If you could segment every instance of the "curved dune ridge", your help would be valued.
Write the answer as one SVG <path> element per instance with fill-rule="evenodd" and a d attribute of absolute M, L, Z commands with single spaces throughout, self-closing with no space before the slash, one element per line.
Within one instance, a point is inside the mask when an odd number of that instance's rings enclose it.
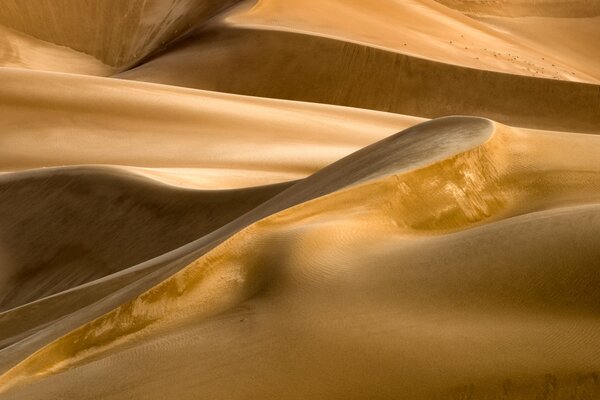
<path fill-rule="evenodd" d="M 89 167 L 72 167 L 8 174 L 0 177 L 0 212 L 3 267 L 0 309 L 7 309 L 97 278 L 162 254 L 216 229 L 260 204 L 283 189 L 288 184 L 226 191 L 195 191 L 160 185 L 115 168 Z M 36 243 L 37 251 L 19 238 L 26 237 Z M 76 220 L 78 224 L 69 224 L 68 220 Z"/>
<path fill-rule="evenodd" d="M 363 282 L 364 264 L 340 255 L 341 249 L 355 246 L 390 265 L 387 279 L 406 279 L 410 277 L 401 272 L 409 266 L 398 268 L 398 260 L 412 260 L 413 269 L 424 263 L 435 269 L 436 261 L 415 250 L 429 241 L 441 244 L 446 241 L 469 240 L 470 246 L 491 229 L 504 236 L 531 217 L 537 225 L 549 227 L 548 219 L 562 223 L 588 215 L 596 206 L 576 206 L 599 200 L 600 169 L 593 158 L 600 147 L 600 141 L 594 136 L 562 134 L 533 135 L 494 125 L 487 120 L 468 118 L 449 118 L 426 123 L 361 150 L 287 189 L 257 209 L 296 200 L 300 204 L 248 226 L 177 273 L 135 299 L 49 344 L 7 372 L 2 380 L 14 384 L 35 375 L 42 385 L 60 392 L 65 369 L 86 375 L 84 365 L 101 363 L 152 341 L 176 333 L 182 324 L 202 324 L 216 314 L 242 312 L 238 309 L 249 300 L 261 304 L 260 299 L 275 297 L 274 303 L 296 300 L 296 290 L 308 298 L 303 301 L 310 304 L 333 284 L 332 303 L 356 289 L 377 293 L 385 289 L 386 278 L 379 276 Z M 532 286 L 515 298 L 521 285 L 530 283 L 504 275 L 508 286 L 485 302 L 465 303 L 465 296 L 477 296 L 477 290 L 492 291 L 485 275 L 475 281 L 474 293 L 464 293 L 460 287 L 428 287 L 429 295 L 394 294 L 395 302 L 407 304 L 404 312 L 435 316 L 442 311 L 430 303 L 435 299 L 474 323 L 482 323 L 480 313 L 492 310 L 516 321 L 543 312 L 555 318 L 593 318 L 598 300 L 595 295 L 594 246 L 577 255 L 578 268 L 569 274 L 572 286 L 546 279 L 542 287 Z M 566 140 L 580 142 L 579 150 L 567 158 L 544 153 L 545 148 L 559 147 Z M 512 253 L 512 259 L 522 263 L 528 258 L 530 267 L 542 266 L 547 259 L 543 251 L 532 253 Z M 118 390 L 103 390 L 102 397 L 125 398 Z M 319 239 L 330 236 L 338 238 L 331 245 L 322 244 Z M 145 351 L 139 351 L 134 359 L 144 364 Z M 346 283 L 341 288 L 335 283 L 339 273 Z M 209 358 L 197 368 L 211 370 Z M 299 393 L 312 394 L 296 387 L 293 380 L 288 383 Z M 203 390 L 217 390 L 208 382 L 203 382 Z M 395 257 L 396 252 L 412 254 L 411 258 Z M 354 324 L 369 323 L 363 317 L 354 319 Z M 364 378 L 362 384 L 368 386 L 376 382 Z M 592 240 L 593 231 L 579 245 Z M 251 315 L 260 313 L 262 307 L 257 305 Z M 268 362 L 281 362 L 266 354 Z M 518 150 L 507 148 L 509 142 Z M 532 180 L 538 185 L 525 185 Z"/>
<path fill-rule="evenodd" d="M 376 399 L 453 400 L 600 399 L 600 248 L 600 68 L 598 2 L 585 0 L 380 0 L 376 1 L 258 0 L 5 1 L 0 10 L 0 399 Z"/>

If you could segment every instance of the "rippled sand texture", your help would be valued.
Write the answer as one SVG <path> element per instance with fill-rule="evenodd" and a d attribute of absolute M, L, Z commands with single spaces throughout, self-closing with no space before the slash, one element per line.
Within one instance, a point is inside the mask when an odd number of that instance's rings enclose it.
<path fill-rule="evenodd" d="M 27 0 L 5 0 L 0 9 L 0 399 L 251 399 L 600 400 L 600 69 L 600 3 L 590 0 L 360 0 Z"/>

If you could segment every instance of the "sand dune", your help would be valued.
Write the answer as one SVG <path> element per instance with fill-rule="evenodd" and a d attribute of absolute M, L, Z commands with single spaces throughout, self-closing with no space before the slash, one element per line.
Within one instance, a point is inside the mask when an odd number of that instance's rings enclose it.
<path fill-rule="evenodd" d="M 0 88 L 0 170 L 9 171 L 18 169 L 88 163 L 160 168 L 200 168 L 214 172 L 212 180 L 205 174 L 199 176 L 208 182 L 198 184 L 204 188 L 226 188 L 267 184 L 301 178 L 363 146 L 424 120 L 419 118 L 320 105 L 252 98 L 126 81 L 10 69 L 2 69 L 0 75 L 6 81 Z M 65 90 L 56 91 L 57 84 Z"/>
<path fill-rule="evenodd" d="M 269 215 L 368 178 L 372 174 L 390 169 L 406 168 L 415 163 L 421 163 L 444 156 L 451 152 L 482 140 L 492 127 L 486 120 L 453 118 L 442 126 L 453 127 L 451 136 L 464 137 L 465 141 L 456 140 L 447 142 L 433 137 L 439 130 L 440 122 L 433 122 L 416 127 L 400 139 L 393 137 L 384 142 L 395 144 L 384 149 L 382 145 L 373 145 L 381 150 L 375 152 L 369 147 L 324 169 L 287 189 L 254 209 L 220 228 L 176 250 L 108 277 L 87 289 L 66 292 L 43 302 L 42 309 L 46 303 L 55 309 L 60 309 L 60 317 L 69 312 L 73 312 L 73 305 L 82 307 L 72 315 L 72 323 L 77 325 L 85 322 L 149 288 L 201 255 L 214 248 L 237 231 Z M 22 352 L 28 352 L 74 327 L 62 320 L 60 325 L 56 325 L 45 332 L 29 338 L 18 346 L 5 349 L 3 355 L 7 363 L 22 356 Z M 15 321 L 30 320 L 29 314 L 39 312 L 40 306 L 39 302 L 4 315 L 5 324 L 18 325 Z M 90 304 L 92 300 L 97 302 L 88 308 L 81 305 Z M 419 134 L 431 138 L 425 141 Z M 391 161 L 398 160 L 390 165 L 386 160 Z M 62 307 L 55 307 L 57 302 Z M 469 128 L 475 131 L 470 133 Z"/>
<path fill-rule="evenodd" d="M 516 18 L 494 17 L 477 17 L 478 20 L 490 26 L 508 33 L 517 38 L 522 43 L 528 43 L 530 47 L 541 49 L 550 54 L 560 54 L 562 59 L 568 59 L 580 71 L 587 76 L 595 78 L 597 82 L 600 76 L 597 66 L 597 62 L 600 58 L 600 49 L 595 45 L 600 39 L 597 27 L 600 23 L 600 16 L 585 18 L 566 18 L 534 17 Z M 571 71 L 571 78 L 579 75 Z M 552 60 L 552 67 L 557 66 L 556 61 Z M 568 37 L 561 32 L 569 32 Z M 544 59 L 551 60 L 548 56 Z M 552 71 L 548 69 L 546 72 Z"/>
<path fill-rule="evenodd" d="M 123 78 L 247 95 L 350 106 L 431 118 L 454 114 L 479 115 L 512 125 L 543 129 L 588 132 L 597 132 L 600 121 L 598 90 L 597 85 L 505 74 L 435 62 L 362 45 L 315 36 L 265 30 L 219 29 L 205 31 L 198 36 L 183 42 L 170 52 L 118 76 Z"/>
<path fill-rule="evenodd" d="M 540 306 L 560 321 L 561 307 L 553 306 L 546 296 L 563 305 L 558 293 L 567 289 L 568 306 L 578 311 L 568 317 L 588 327 L 585 315 L 594 315 L 594 275 L 593 216 L 597 207 L 584 204 L 600 201 L 600 169 L 594 157 L 600 147 L 598 137 L 583 135 L 573 138 L 571 134 L 534 135 L 495 125 L 483 119 L 449 118 L 423 124 L 359 151 L 284 191 L 248 214 L 261 214 L 262 209 L 292 201 L 301 204 L 249 226 L 140 297 L 51 343 L 6 373 L 2 381 L 17 382 L 30 376 L 48 376 L 39 383 L 60 391 L 62 378 L 69 382 L 68 373 L 55 374 L 67 368 L 85 382 L 87 367 L 96 372 L 99 365 L 119 356 L 156 366 L 159 379 L 163 366 L 150 360 L 172 350 L 170 335 L 180 335 L 182 324 L 210 330 L 213 323 L 222 324 L 224 316 L 212 322 L 211 316 L 231 309 L 238 323 L 241 304 L 259 302 L 267 295 L 267 306 L 258 306 L 248 318 L 254 318 L 264 308 L 269 310 L 264 318 L 271 320 L 275 304 L 311 309 L 322 300 L 321 290 L 347 300 L 355 290 L 363 292 L 345 312 L 366 306 L 364 296 L 375 296 L 369 301 L 383 301 L 390 310 L 378 316 L 353 317 L 354 328 L 393 323 L 388 312 L 408 313 L 423 330 L 427 325 L 425 314 L 435 319 L 445 314 L 431 301 L 435 299 L 461 317 L 448 323 L 458 330 L 464 324 L 482 324 L 492 330 L 494 319 L 516 319 L 509 334 L 516 335 L 535 321 L 517 322 L 531 313 L 538 315 Z M 454 264 L 433 255 L 447 253 L 457 239 L 467 247 L 466 254 L 500 236 L 511 238 L 502 242 L 517 245 L 519 235 L 531 236 L 529 229 L 537 230 L 538 251 L 511 251 L 502 265 L 525 264 L 540 269 L 553 259 L 547 252 L 549 243 L 542 232 L 554 235 L 549 226 L 566 225 L 565 235 L 584 218 L 592 231 L 577 242 L 582 250 L 570 253 L 578 268 L 569 272 L 574 284 L 563 285 L 565 279 L 550 283 L 557 274 L 550 271 L 538 290 L 526 276 L 516 280 L 509 270 L 500 270 L 510 284 L 486 302 L 470 303 L 465 296 L 480 296 L 479 292 L 464 292 L 464 276 L 475 281 L 468 286 L 489 294 L 498 280 L 484 274 L 479 257 L 469 257 L 471 267 L 484 275 L 457 272 L 454 268 L 469 268 L 460 255 L 453 255 Z M 335 385 L 306 389 L 290 375 L 264 377 L 265 383 L 251 386 L 258 396 L 267 396 L 260 388 L 276 386 L 278 395 L 328 393 L 333 396 L 355 372 L 350 368 Z M 446 269 L 454 276 L 462 276 L 453 287 L 448 278 L 438 277 L 446 286 L 436 287 L 433 281 L 417 286 L 405 269 L 414 262 L 415 273 L 425 273 L 417 265 Z M 398 386 L 387 387 L 391 391 L 406 390 L 423 399 L 418 375 Z M 592 357 L 587 364 L 572 355 L 571 367 L 562 366 L 561 373 L 575 372 L 579 368 L 597 368 L 598 358 Z M 567 139 L 576 148 L 567 159 L 548 154 L 543 150 L 557 148 Z M 426 389 L 430 392 L 450 390 L 462 380 L 460 373 Z M 125 398 L 145 393 L 138 388 L 132 393 L 121 388 L 115 391 L 102 389 L 102 397 Z M 246 389 L 252 376 L 242 371 L 256 371 L 255 357 L 236 375 Z M 564 353 L 569 351 L 571 326 L 557 332 Z M 386 276 L 379 273 L 365 280 L 370 262 L 380 266 L 390 265 Z M 363 391 L 377 383 L 378 373 L 352 387 Z M 380 351 L 403 351 L 402 342 L 385 342 Z M 278 370 L 282 361 L 267 354 L 266 370 Z M 488 361 L 489 375 L 496 379 L 510 379 Z M 210 393 L 218 393 L 218 378 L 201 384 Z M 195 373 L 210 369 L 210 356 L 206 355 Z M 399 289 L 393 276 L 405 281 L 414 292 Z M 500 218 L 499 222 L 464 231 L 465 227 Z M 483 391 L 496 389 L 480 376 L 477 380 Z M 337 359 L 354 342 L 341 340 Z M 324 324 L 323 337 L 334 335 L 335 325 Z M 360 256 L 344 255 L 344 250 L 361 246 Z M 34 384 L 22 394 L 31 397 L 36 391 Z M 554 237 L 552 241 L 568 246 L 569 241 Z M 436 250 L 433 254 L 417 250 L 423 246 Z M 397 295 L 385 295 L 386 283 Z M 521 284 L 529 289 L 515 298 Z M 313 323 L 332 319 L 312 316 Z M 273 385 L 271 379 L 283 379 L 285 384 Z M 245 216 L 231 223 L 242 227 Z M 397 297 L 397 307 L 384 301 Z M 499 357 L 488 344 L 489 357 Z M 558 269 L 566 260 L 554 258 Z M 515 149 L 506 148 L 505 143 L 519 144 Z M 526 338 L 512 346 L 526 346 Z M 423 202 L 425 193 L 437 194 Z M 447 351 L 450 343 L 436 344 Z M 455 362 L 455 356 L 449 355 L 445 362 Z M 525 185 L 528 181 L 540 182 L 537 186 Z M 544 366 L 540 366 L 537 373 L 541 379 Z M 363 272 L 354 278 L 353 268 Z M 490 252 L 478 252 L 483 257 L 490 257 Z M 480 367 L 464 365 L 465 371 Z M 507 365 L 522 365 L 515 359 Z M 566 394 L 577 389 L 568 385 Z M 560 246 L 552 250 L 561 255 Z"/>
<path fill-rule="evenodd" d="M 134 68 L 115 76 L 121 78 L 247 95 L 341 105 L 433 118 L 454 114 L 478 115 L 516 126 L 553 130 L 597 132 L 599 109 L 597 64 L 600 60 L 590 38 L 595 34 L 593 12 L 581 20 L 590 27 L 555 43 L 536 31 L 511 29 L 467 16 L 431 0 L 416 0 L 386 3 L 386 8 L 376 4 L 335 1 L 330 2 L 262 0 L 253 5 L 234 9 L 226 17 L 213 21 L 202 30 Z M 563 56 L 562 52 L 574 39 L 581 39 Z M 580 25 L 573 21 L 559 32 Z"/>
<path fill-rule="evenodd" d="M 0 210 L 3 269 L 1 277 L 0 310 L 11 308 L 109 274 L 172 250 L 216 229 L 268 199 L 284 188 L 287 184 L 234 191 L 191 191 L 157 184 L 115 168 L 74 167 L 8 174 L 0 177 Z"/>
<path fill-rule="evenodd" d="M 594 65 L 592 61 L 598 61 L 598 57 L 591 57 L 590 53 L 580 51 L 581 58 L 566 57 L 557 52 L 553 42 L 538 46 L 529 45 L 527 39 L 544 37 L 533 33 L 516 40 L 510 31 L 491 28 L 486 23 L 445 7 L 432 0 L 413 0 L 398 2 L 388 1 L 383 8 L 381 2 L 316 1 L 260 0 L 254 7 L 233 13 L 225 20 L 226 26 L 287 31 L 327 37 L 378 47 L 387 50 L 436 61 L 492 71 L 565 80 L 598 83 L 598 76 L 592 71 L 583 72 L 581 68 Z M 579 43 L 591 49 L 594 42 L 589 39 Z M 578 24 L 589 20 L 578 18 Z"/>
<path fill-rule="evenodd" d="M 598 2 L 585 0 L 396 0 L 361 1 L 237 0 L 7 1 L 0 10 L 0 399 L 232 399 L 591 400 L 600 397 L 600 283 L 597 238 L 600 233 L 600 102 Z"/>
<path fill-rule="evenodd" d="M 549 391 L 558 398 L 598 395 L 598 340 L 597 304 L 593 241 L 598 232 L 597 206 L 563 212 L 544 213 L 446 237 L 407 242 L 373 241 L 369 246 L 363 240 L 344 244 L 366 255 L 356 264 L 333 249 L 322 249 L 320 262 L 290 259 L 255 298 L 211 319 L 190 318 L 187 322 L 173 322 L 114 350 L 105 356 L 43 379 L 18 390 L 5 393 L 10 398 L 44 398 L 69 393 L 72 398 L 192 398 L 199 392 L 207 398 L 252 397 L 270 398 L 347 397 L 393 398 L 398 392 L 413 398 L 493 398 L 498 395 L 511 399 L 540 397 Z M 312 242 L 305 229 L 297 238 L 286 235 L 274 243 L 297 243 L 294 253 Z M 492 273 L 485 269 L 490 252 L 499 257 L 499 264 L 510 268 Z M 579 266 L 566 281 L 556 278 L 564 273 L 565 261 Z M 588 249 L 583 253 L 572 252 L 571 239 Z M 539 285 L 533 286 L 528 274 L 540 277 Z M 499 293 L 489 292 L 490 286 L 507 288 Z M 501 239 L 511 242 L 509 247 L 496 245 Z M 566 300 L 572 307 L 557 312 Z M 552 233 L 559 226 L 561 237 Z M 170 385 L 175 377 L 182 384 Z M 60 350 L 70 351 L 66 342 Z M 103 381 L 114 382 L 110 386 L 99 383 Z M 586 224 L 585 233 L 577 227 Z M 527 265 L 526 272 L 518 266 Z M 380 258 L 391 249 L 388 257 Z"/>

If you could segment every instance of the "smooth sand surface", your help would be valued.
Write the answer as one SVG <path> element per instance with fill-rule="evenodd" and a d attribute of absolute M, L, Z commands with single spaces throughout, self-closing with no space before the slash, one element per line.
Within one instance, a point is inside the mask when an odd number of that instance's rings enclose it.
<path fill-rule="evenodd" d="M 78 52 L 68 47 L 60 46 L 34 38 L 24 33 L 0 25 L 0 67 L 20 68 L 79 74 L 98 76 L 108 76 L 114 74 L 115 70 L 92 56 Z"/>
<path fill-rule="evenodd" d="M 391 0 L 365 1 L 59 0 L 6 1 L 0 10 L 0 399 L 253 399 L 592 400 L 600 397 L 600 152 L 599 4 L 588 0 Z"/>
<path fill-rule="evenodd" d="M 379 2 L 341 1 L 260 0 L 252 9 L 234 13 L 226 19 L 226 25 L 259 29 L 270 29 L 305 33 L 375 46 L 409 55 L 452 64 L 500 72 L 575 81 L 598 83 L 598 75 L 581 72 L 582 66 L 593 64 L 593 60 L 598 60 L 597 56 L 584 59 L 565 57 L 551 46 L 530 46 L 524 38 L 515 39 L 512 32 L 490 28 L 476 19 L 471 18 L 431 0 L 408 0 L 399 2 L 387 1 L 385 7 Z M 596 47 L 592 36 L 585 41 L 588 48 Z M 593 18 L 577 18 L 580 23 L 593 23 Z"/>
<path fill-rule="evenodd" d="M 498 16 L 521 17 L 535 16 L 552 17 L 591 17 L 600 16 L 600 4 L 593 0 L 538 0 L 534 1 L 524 0 L 435 0 L 438 2 L 471 15 L 481 15 Z"/>
<path fill-rule="evenodd" d="M 510 74 L 441 63 L 351 42 L 293 32 L 222 27 L 202 31 L 196 36 L 181 42 L 169 52 L 150 60 L 141 66 L 117 75 L 122 78 L 254 96 L 341 105 L 432 118 L 454 114 L 477 115 L 488 117 L 503 123 L 530 128 L 598 133 L 600 123 L 600 110 L 599 85 Z"/>
<path fill-rule="evenodd" d="M 197 173 L 197 185 L 205 189 L 252 186 L 301 178 L 346 155 L 377 140 L 420 122 L 421 118 L 322 105 L 237 96 L 168 86 L 101 78 L 6 68 L 0 70 L 3 84 L 0 88 L 0 170 L 8 171 L 47 166 L 74 165 L 87 163 L 120 165 L 163 169 L 156 177 L 167 176 L 170 168 L 179 176 L 187 176 L 188 185 L 194 185 L 193 168 L 207 169 L 214 177 Z M 191 174 L 184 174 L 186 167 Z"/>

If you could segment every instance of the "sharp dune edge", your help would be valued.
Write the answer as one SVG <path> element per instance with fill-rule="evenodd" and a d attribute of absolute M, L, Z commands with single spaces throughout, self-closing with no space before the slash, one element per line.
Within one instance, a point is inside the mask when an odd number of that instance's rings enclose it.
<path fill-rule="evenodd" d="M 600 112 L 598 3 L 586 0 L 509 0 L 309 1 L 287 0 L 231 1 L 151 0 L 143 1 L 7 1 L 0 10 L 0 380 L 0 399 L 286 399 L 589 400 L 600 398 L 600 248 Z"/>

